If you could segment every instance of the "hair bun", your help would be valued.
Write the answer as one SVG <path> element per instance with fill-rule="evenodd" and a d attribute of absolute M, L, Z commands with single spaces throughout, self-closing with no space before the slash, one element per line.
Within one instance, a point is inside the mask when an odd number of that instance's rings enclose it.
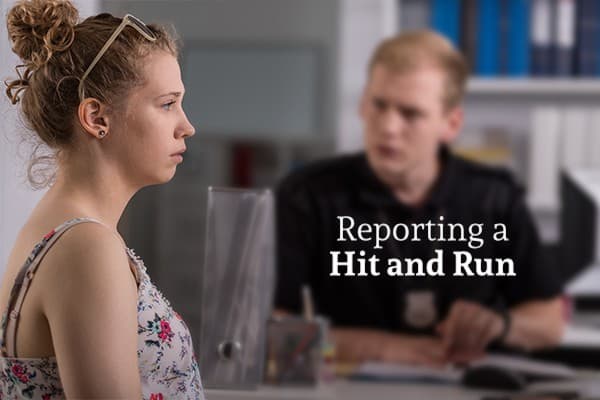
<path fill-rule="evenodd" d="M 71 2 L 66 0 L 21 0 L 7 13 L 7 27 L 9 36 L 13 44 L 13 51 L 30 67 L 34 69 L 40 68 L 48 62 L 54 53 L 67 50 L 73 41 L 75 33 L 74 28 L 78 20 L 78 12 Z"/>

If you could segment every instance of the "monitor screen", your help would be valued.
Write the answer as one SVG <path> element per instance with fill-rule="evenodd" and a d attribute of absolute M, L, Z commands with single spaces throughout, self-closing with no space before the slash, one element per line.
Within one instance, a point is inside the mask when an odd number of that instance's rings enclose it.
<path fill-rule="evenodd" d="M 599 261 L 598 254 L 598 208 L 600 197 L 600 171 L 584 170 L 572 170 L 564 170 L 561 175 L 561 202 L 562 206 L 561 215 L 561 273 L 564 283 L 574 277 L 577 273 Z"/>

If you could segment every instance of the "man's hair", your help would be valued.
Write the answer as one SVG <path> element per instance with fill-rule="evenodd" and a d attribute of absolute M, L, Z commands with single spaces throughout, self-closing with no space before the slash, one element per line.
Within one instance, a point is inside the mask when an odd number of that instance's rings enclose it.
<path fill-rule="evenodd" d="M 443 103 L 446 109 L 450 109 L 460 104 L 464 96 L 465 88 L 469 72 L 467 63 L 463 55 L 444 37 L 432 31 L 426 30 L 417 30 L 403 33 L 387 39 L 380 43 L 374 52 L 369 63 L 368 71 L 370 75 L 376 65 L 381 65 L 396 73 L 412 72 L 424 66 L 432 66 L 438 68 L 446 74 Z"/>

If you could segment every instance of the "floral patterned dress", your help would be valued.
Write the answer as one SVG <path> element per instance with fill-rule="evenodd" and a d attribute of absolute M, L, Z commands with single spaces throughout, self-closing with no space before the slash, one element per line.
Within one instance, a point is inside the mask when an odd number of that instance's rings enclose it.
<path fill-rule="evenodd" d="M 143 399 L 152 400 L 181 399 L 204 399 L 198 366 L 193 350 L 192 342 L 188 328 L 161 293 L 150 280 L 142 260 L 130 249 L 126 248 L 138 285 L 138 348 L 137 352 Z M 45 400 L 66 398 L 61 383 L 57 362 L 54 357 L 38 358 L 22 358 L 11 356 L 12 351 L 8 351 L 16 332 L 10 320 L 17 318 L 29 281 L 33 278 L 38 265 L 46 252 L 65 231 L 77 224 L 87 222 L 99 222 L 89 218 L 77 218 L 64 223 L 44 237 L 41 242 L 36 245 L 16 278 L 8 308 L 4 314 L 0 326 L 0 400 L 17 399 L 38 399 Z"/>

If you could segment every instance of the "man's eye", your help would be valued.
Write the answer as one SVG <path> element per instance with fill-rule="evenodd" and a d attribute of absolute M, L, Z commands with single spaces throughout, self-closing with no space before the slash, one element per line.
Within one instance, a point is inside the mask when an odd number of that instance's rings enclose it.
<path fill-rule="evenodd" d="M 386 109 L 387 105 L 385 101 L 380 99 L 374 99 L 373 102 L 374 107 L 378 110 L 382 111 Z"/>
<path fill-rule="evenodd" d="M 405 111 L 404 114 L 405 118 L 412 120 L 416 119 L 419 115 L 418 112 L 417 112 L 410 110 L 409 111 Z"/>
<path fill-rule="evenodd" d="M 399 111 L 403 116 L 405 118 L 408 120 L 415 120 L 422 116 L 421 112 L 415 109 L 400 109 Z"/>
<path fill-rule="evenodd" d="M 174 103 L 175 105 L 175 101 L 171 101 L 171 102 L 166 103 L 162 105 L 162 108 L 168 111 L 168 109 L 169 111 Z"/>

